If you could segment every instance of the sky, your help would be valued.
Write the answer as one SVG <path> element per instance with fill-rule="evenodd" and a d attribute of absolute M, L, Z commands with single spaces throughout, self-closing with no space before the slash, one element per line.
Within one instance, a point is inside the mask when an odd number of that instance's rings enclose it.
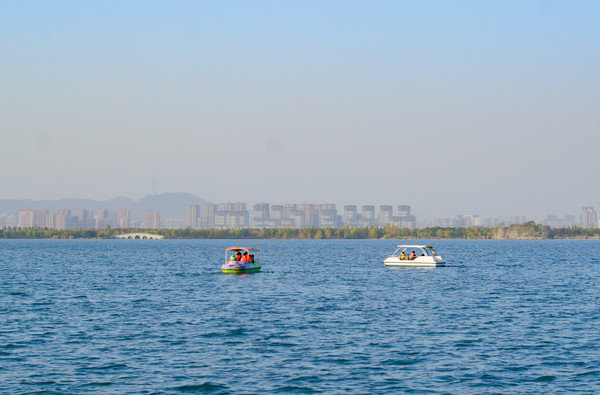
<path fill-rule="evenodd" d="M 152 192 L 152 179 L 156 179 L 156 192 L 190 192 L 210 201 L 281 202 L 331 202 L 339 204 L 411 204 L 419 217 L 465 214 L 541 218 L 548 214 L 578 214 L 584 205 L 600 206 L 600 2 L 594 1 L 190 1 L 134 1 L 56 2 L 0 1 L 0 198 L 56 199 L 68 197 L 106 199 L 118 196 L 137 198 Z"/>

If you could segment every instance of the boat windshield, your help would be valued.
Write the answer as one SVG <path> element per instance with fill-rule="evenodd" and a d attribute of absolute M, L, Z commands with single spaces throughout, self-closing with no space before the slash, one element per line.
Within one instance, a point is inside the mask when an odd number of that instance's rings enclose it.
<path fill-rule="evenodd" d="M 396 256 L 401 256 L 403 252 L 406 256 L 410 255 L 413 251 L 417 257 L 420 256 L 435 256 L 435 252 L 429 247 L 425 246 L 424 247 L 418 246 L 402 246 L 397 249 L 393 255 Z"/>

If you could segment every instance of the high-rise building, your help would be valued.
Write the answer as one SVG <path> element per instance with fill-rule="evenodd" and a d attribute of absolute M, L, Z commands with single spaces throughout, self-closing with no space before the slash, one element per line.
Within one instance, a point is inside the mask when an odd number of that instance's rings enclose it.
<path fill-rule="evenodd" d="M 326 203 L 324 204 L 317 205 L 318 217 L 319 222 L 318 226 L 323 227 L 335 227 L 339 226 L 341 221 L 341 217 L 337 213 L 336 204 Z"/>
<path fill-rule="evenodd" d="M 159 229 L 161 224 L 160 217 L 160 212 L 156 211 L 150 211 L 146 213 L 146 227 L 149 229 Z"/>
<path fill-rule="evenodd" d="M 305 227 L 314 227 L 318 225 L 318 213 L 316 209 L 314 204 L 305 203 L 297 205 L 299 209 L 303 214 L 303 222 Z"/>
<path fill-rule="evenodd" d="M 211 227 L 215 226 L 215 216 L 217 209 L 217 205 L 213 204 L 208 204 L 204 205 L 204 221 L 207 227 Z"/>
<path fill-rule="evenodd" d="M 411 205 L 400 205 L 396 208 L 398 208 L 398 216 L 394 216 L 392 222 L 393 225 L 403 228 L 407 228 L 411 229 L 416 227 L 416 217 L 413 215 L 411 215 Z"/>
<path fill-rule="evenodd" d="M 36 226 L 35 223 L 36 211 L 32 209 L 22 209 L 19 213 L 19 227 L 24 228 L 31 228 Z"/>
<path fill-rule="evenodd" d="M 108 227 L 110 225 L 110 221 L 109 212 L 107 209 L 100 209 L 97 211 L 96 224 L 96 228 L 101 229 Z"/>
<path fill-rule="evenodd" d="M 18 222 L 18 220 L 16 216 L 11 214 L 6 217 L 6 226 L 11 227 L 13 227 L 17 226 Z"/>
<path fill-rule="evenodd" d="M 55 217 L 55 225 L 56 229 L 67 229 L 69 224 L 69 220 L 71 216 L 71 212 L 70 210 L 65 208 L 66 209 L 59 210 L 56 212 Z"/>
<path fill-rule="evenodd" d="M 270 215 L 271 215 L 271 219 L 278 220 L 280 221 L 284 219 L 284 209 L 282 205 L 272 205 Z"/>
<path fill-rule="evenodd" d="M 398 208 L 398 216 L 401 217 L 407 217 L 411 215 L 411 206 L 409 205 L 400 205 L 396 208 Z"/>
<path fill-rule="evenodd" d="M 466 222 L 465 217 L 463 214 L 458 214 L 452 221 L 452 226 L 455 227 L 464 227 L 466 226 Z"/>
<path fill-rule="evenodd" d="M 581 226 L 584 228 L 594 228 L 598 226 L 598 221 L 597 214 L 593 207 L 591 206 L 586 206 L 582 208 L 581 221 Z"/>
<path fill-rule="evenodd" d="M 570 228 L 576 226 L 575 216 L 571 215 L 567 215 L 563 218 L 559 218 L 555 215 L 548 215 L 545 219 L 541 221 L 542 225 L 546 225 L 552 228 Z"/>
<path fill-rule="evenodd" d="M 95 222 L 92 211 L 87 210 L 83 209 L 80 209 L 77 214 L 78 224 L 79 227 L 83 229 L 92 228 L 95 226 Z"/>
<path fill-rule="evenodd" d="M 439 227 L 449 227 L 451 224 L 451 218 L 449 217 L 437 216 L 432 218 L 431 222 L 432 226 Z"/>
<path fill-rule="evenodd" d="M 36 210 L 35 215 L 35 226 L 37 227 L 46 228 L 44 227 L 49 227 L 48 220 L 49 211 L 45 209 L 41 209 L 43 210 Z"/>
<path fill-rule="evenodd" d="M 161 217 L 161 226 L 162 228 L 173 229 L 181 229 L 186 228 L 185 223 L 185 217 Z M 199 223 L 201 223 L 201 216 L 199 219 Z"/>
<path fill-rule="evenodd" d="M 375 221 L 375 206 L 371 205 L 365 205 L 361 207 L 361 221 L 363 226 L 370 226 L 374 225 Z"/>
<path fill-rule="evenodd" d="M 343 217 L 343 221 L 344 225 L 351 226 L 357 226 L 358 218 L 357 210 L 357 206 L 353 205 L 346 205 L 345 207 L 344 205 Z"/>
<path fill-rule="evenodd" d="M 379 207 L 378 224 L 379 226 L 383 226 L 392 222 L 393 212 L 393 206 L 389 205 L 382 205 Z"/>
<path fill-rule="evenodd" d="M 201 211 L 201 205 L 186 205 L 185 224 L 186 228 L 198 228 L 200 223 Z"/>
<path fill-rule="evenodd" d="M 118 211 L 117 216 L 117 227 L 120 228 L 125 229 L 130 228 L 130 210 L 128 209 L 122 209 Z"/>
<path fill-rule="evenodd" d="M 254 203 L 251 221 L 252 226 L 256 228 L 263 228 L 271 226 L 270 215 L 270 205 L 267 203 L 259 203 L 255 204 Z"/>

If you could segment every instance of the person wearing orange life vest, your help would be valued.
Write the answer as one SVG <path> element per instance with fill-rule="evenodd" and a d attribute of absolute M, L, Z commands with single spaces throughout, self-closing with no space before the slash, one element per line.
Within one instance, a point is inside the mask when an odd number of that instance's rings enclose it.
<path fill-rule="evenodd" d="M 241 262 L 248 262 L 248 252 L 244 252 L 242 257 L 241 258 Z"/>
<path fill-rule="evenodd" d="M 412 251 L 409 256 L 408 259 L 410 260 L 414 260 L 416 257 L 415 251 Z"/>

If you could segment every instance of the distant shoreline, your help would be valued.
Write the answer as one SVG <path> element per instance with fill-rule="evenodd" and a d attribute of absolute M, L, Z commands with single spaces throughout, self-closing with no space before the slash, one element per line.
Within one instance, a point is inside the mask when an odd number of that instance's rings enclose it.
<path fill-rule="evenodd" d="M 579 239 L 599 239 L 600 229 L 568 228 L 552 228 L 530 222 L 518 225 L 502 226 L 493 227 L 451 228 L 434 227 L 414 229 L 400 228 L 392 226 L 355 228 L 301 228 L 239 229 L 126 229 L 68 229 L 62 230 L 43 228 L 9 228 L 5 227 L 0 229 L 0 239 L 114 239 L 117 235 L 143 233 L 163 236 L 169 239 L 315 239 L 431 239 L 442 240 L 446 239 L 485 240 L 497 239 L 504 240 Z"/>

